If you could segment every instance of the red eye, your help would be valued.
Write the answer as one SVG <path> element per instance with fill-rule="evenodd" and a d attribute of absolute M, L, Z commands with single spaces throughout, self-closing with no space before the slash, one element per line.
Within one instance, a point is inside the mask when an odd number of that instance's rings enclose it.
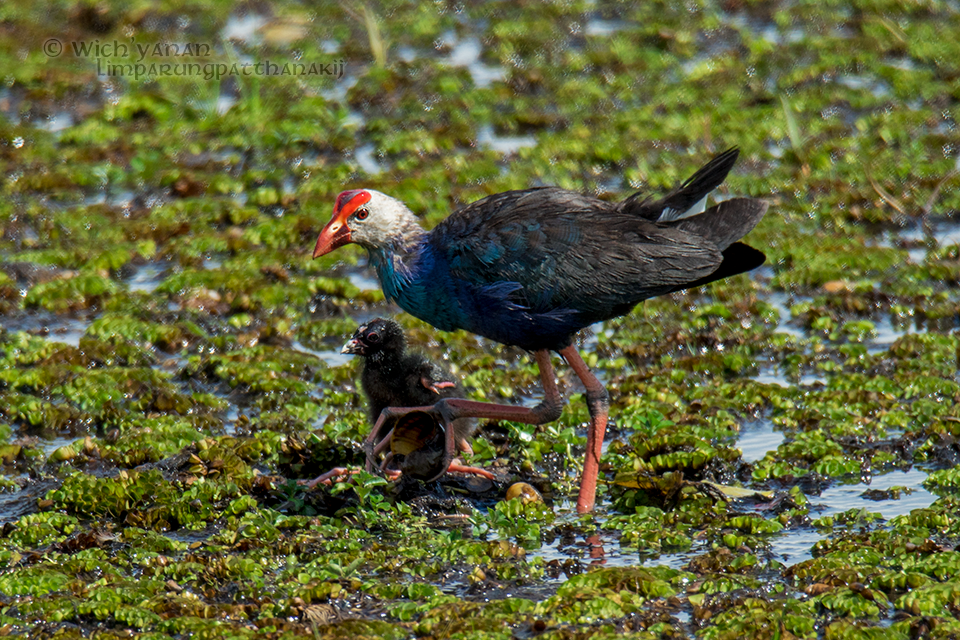
<path fill-rule="evenodd" d="M 363 220 L 367 218 L 369 214 L 368 210 L 364 208 L 359 208 L 355 214 L 356 219 Z"/>
<path fill-rule="evenodd" d="M 372 332 L 368 334 L 367 339 L 370 343 L 378 343 L 380 340 L 380 336 L 376 332 Z"/>

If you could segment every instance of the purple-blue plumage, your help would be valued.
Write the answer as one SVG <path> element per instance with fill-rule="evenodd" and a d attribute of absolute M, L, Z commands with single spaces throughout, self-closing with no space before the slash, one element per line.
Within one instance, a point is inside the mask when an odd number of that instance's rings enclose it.
<path fill-rule="evenodd" d="M 753 228 L 767 208 L 760 199 L 731 199 L 703 212 L 690 211 L 722 182 L 737 158 L 736 148 L 715 158 L 680 187 L 658 201 L 642 200 L 636 194 L 617 204 L 554 187 L 504 192 L 486 197 L 455 212 L 427 233 L 400 202 L 368 189 L 339 196 L 336 214 L 318 241 L 318 251 L 342 245 L 324 240 L 338 233 L 368 249 L 386 295 L 411 314 L 443 330 L 465 329 L 497 341 L 531 350 L 562 348 L 570 344 L 572 335 L 588 325 L 623 314 L 645 299 L 749 270 L 763 263 L 763 254 L 735 241 Z"/>

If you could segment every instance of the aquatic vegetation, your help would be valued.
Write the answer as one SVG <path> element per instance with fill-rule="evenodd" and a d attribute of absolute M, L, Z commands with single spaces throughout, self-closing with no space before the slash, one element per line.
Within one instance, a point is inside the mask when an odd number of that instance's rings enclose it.
<path fill-rule="evenodd" d="M 41 637 L 132 636 L 262 637 L 827 638 L 951 638 L 960 634 L 958 309 L 960 177 L 957 140 L 960 17 L 953 5 L 935 2 L 565 3 L 422 3 L 253 7 L 222 0 L 155 6 L 60 1 L 0 4 L 0 354 L 0 633 Z M 347 249 L 311 262 L 306 256 L 340 189 L 366 186 L 390 191 L 432 226 L 450 209 L 502 190 L 550 183 L 618 200 L 631 191 L 661 192 L 691 173 L 704 154 L 737 144 L 743 157 L 721 195 L 768 198 L 772 210 L 749 238 L 769 259 L 753 274 L 654 300 L 582 337 L 584 358 L 613 393 L 597 515 L 581 519 L 570 512 L 587 418 L 576 379 L 562 371 L 557 384 L 570 401 L 559 421 L 538 427 L 502 422 L 481 423 L 472 459 L 499 475 L 495 484 L 446 478 L 439 484 L 391 483 L 368 473 L 333 488 L 306 491 L 295 482 L 340 464 L 359 465 L 368 423 L 357 387 L 358 368 L 338 351 L 361 319 L 395 315 L 416 347 L 460 377 L 470 399 L 531 404 L 539 400 L 535 366 L 525 354 L 461 333 L 439 333 L 386 303 L 361 252 Z M 180 62 L 324 63 L 344 75 L 98 77 L 97 64 L 131 62 L 123 54 L 74 55 L 72 42 L 131 43 L 211 45 L 209 55 Z M 505 499 L 515 480 L 531 484 L 543 500 Z M 58 57 L 43 48 L 52 37 L 65 47 Z"/>

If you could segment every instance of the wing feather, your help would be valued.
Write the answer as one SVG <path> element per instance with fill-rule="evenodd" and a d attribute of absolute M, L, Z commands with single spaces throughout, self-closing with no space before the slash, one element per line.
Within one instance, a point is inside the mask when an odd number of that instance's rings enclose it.
<path fill-rule="evenodd" d="M 622 214 L 615 204 L 561 189 L 550 187 L 501 193 L 478 201 L 449 216 L 434 229 L 430 240 L 436 250 L 446 257 L 453 277 L 483 288 L 494 287 L 498 295 L 506 293 L 512 302 L 540 313 L 574 309 L 588 318 L 601 318 L 631 302 L 635 303 L 712 273 L 722 261 L 720 249 L 702 237 L 676 227 Z"/>

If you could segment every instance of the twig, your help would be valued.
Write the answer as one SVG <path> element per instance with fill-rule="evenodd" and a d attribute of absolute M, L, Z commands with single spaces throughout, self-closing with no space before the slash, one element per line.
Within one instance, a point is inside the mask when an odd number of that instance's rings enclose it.
<path fill-rule="evenodd" d="M 867 175 L 869 181 L 874 190 L 882 199 L 899 213 L 902 215 L 907 215 L 906 210 L 902 203 L 884 189 L 868 172 Z"/>

